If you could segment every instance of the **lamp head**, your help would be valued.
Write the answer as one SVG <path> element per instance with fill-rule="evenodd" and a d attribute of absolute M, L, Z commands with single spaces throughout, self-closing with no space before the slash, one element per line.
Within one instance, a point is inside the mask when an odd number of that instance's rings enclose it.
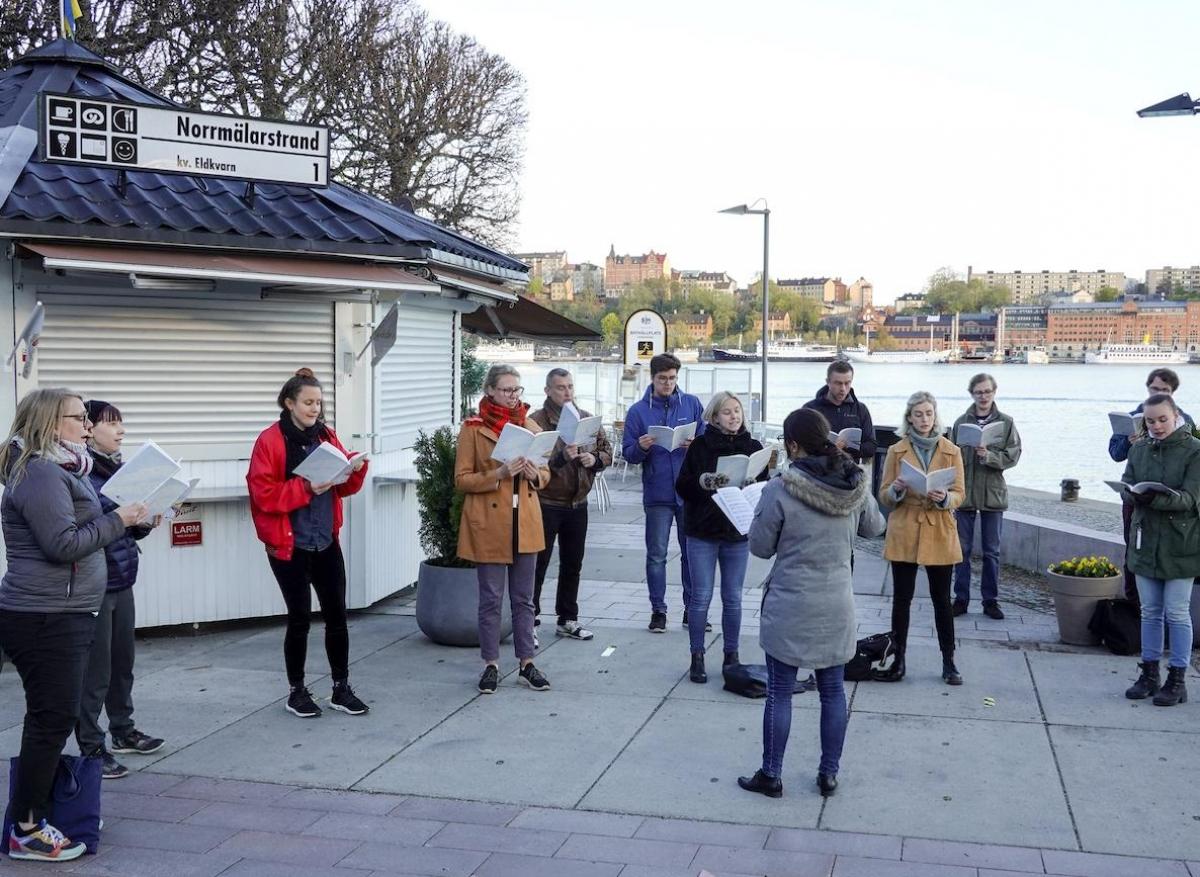
<path fill-rule="evenodd" d="M 1196 114 L 1198 110 L 1196 101 L 1191 98 L 1189 93 L 1185 92 L 1171 98 L 1138 111 L 1137 112 L 1138 117 L 1142 118 L 1166 116 L 1188 116 Z"/>
<path fill-rule="evenodd" d="M 746 215 L 749 211 L 748 205 L 742 204 L 720 210 L 719 212 L 724 214 L 741 215 Z"/>

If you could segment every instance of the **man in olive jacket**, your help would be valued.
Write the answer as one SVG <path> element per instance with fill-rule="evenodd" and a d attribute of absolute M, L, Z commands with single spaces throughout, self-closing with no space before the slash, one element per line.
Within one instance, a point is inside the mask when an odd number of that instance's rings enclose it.
<path fill-rule="evenodd" d="M 535 617 L 540 614 L 540 595 L 556 540 L 559 544 L 560 559 L 555 608 L 558 617 L 556 635 L 588 641 L 594 634 L 579 624 L 578 592 L 588 526 L 588 497 L 596 475 L 612 463 L 612 448 L 602 428 L 597 434 L 594 448 L 581 448 L 576 444 L 566 445 L 560 440 L 549 462 L 551 476 L 549 484 L 538 493 L 546 544 L 536 563 L 534 597 Z M 573 378 L 567 369 L 555 368 L 547 374 L 544 406 L 530 417 L 545 430 L 557 429 L 563 406 L 574 403 Z M 581 419 L 590 416 L 585 410 L 577 409 Z"/>
<path fill-rule="evenodd" d="M 956 520 L 963 558 L 955 570 L 953 611 L 955 615 L 966 614 L 969 604 L 971 576 L 971 554 L 977 513 L 981 524 L 982 573 L 980 588 L 984 613 L 992 619 L 1003 619 L 1004 615 L 998 603 L 999 554 L 1002 522 L 1008 502 L 1004 471 L 1016 465 L 1021 455 L 1021 440 L 1012 418 L 1000 412 L 995 405 L 996 382 L 990 374 L 983 373 L 973 376 L 968 387 L 975 402 L 954 422 L 951 439 L 962 448 L 965 490 L 964 501 L 956 511 Z M 970 424 L 984 428 L 994 423 L 1004 424 L 998 434 L 983 447 L 963 446 L 959 426 Z"/>

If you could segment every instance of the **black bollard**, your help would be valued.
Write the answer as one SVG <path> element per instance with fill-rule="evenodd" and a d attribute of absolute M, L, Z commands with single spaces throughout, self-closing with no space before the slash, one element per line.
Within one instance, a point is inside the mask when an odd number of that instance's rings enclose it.
<path fill-rule="evenodd" d="M 1073 502 L 1077 501 L 1079 497 L 1080 483 L 1078 479 L 1067 478 L 1062 480 L 1060 484 L 1061 490 L 1061 501 L 1066 502 Z"/>

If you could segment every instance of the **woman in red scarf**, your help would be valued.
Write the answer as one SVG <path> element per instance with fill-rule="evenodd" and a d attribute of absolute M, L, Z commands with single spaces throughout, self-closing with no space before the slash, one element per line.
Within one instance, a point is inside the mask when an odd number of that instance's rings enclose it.
<path fill-rule="evenodd" d="M 479 595 L 478 623 L 481 652 L 485 667 L 478 685 L 480 692 L 494 694 L 498 684 L 502 602 L 507 579 L 513 624 L 515 652 L 520 664 L 519 679 L 535 691 L 548 690 L 549 682 L 534 665 L 534 576 L 537 554 L 545 547 L 540 504 L 534 492 L 549 483 L 549 467 L 520 457 L 503 463 L 492 458 L 500 433 L 509 422 L 537 433 L 541 428 L 531 419 L 525 419 L 530 406 L 521 400 L 520 374 L 510 365 L 497 364 L 488 371 L 478 416 L 465 420 L 458 438 L 455 473 L 456 488 L 466 494 L 460 524 L 458 556 L 477 564 Z"/>

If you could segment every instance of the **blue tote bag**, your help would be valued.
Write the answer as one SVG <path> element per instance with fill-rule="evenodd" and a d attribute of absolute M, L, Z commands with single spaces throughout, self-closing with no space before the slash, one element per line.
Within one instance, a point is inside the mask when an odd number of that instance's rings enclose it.
<path fill-rule="evenodd" d="M 102 758 L 90 757 L 61 755 L 52 790 L 49 821 L 70 840 L 85 843 L 88 853 L 94 854 L 98 851 L 102 773 Z M 4 845 L 6 850 L 13 822 L 11 796 L 4 817 L 3 831 Z M 10 790 L 16 787 L 19 758 L 14 756 L 10 761 Z"/>

